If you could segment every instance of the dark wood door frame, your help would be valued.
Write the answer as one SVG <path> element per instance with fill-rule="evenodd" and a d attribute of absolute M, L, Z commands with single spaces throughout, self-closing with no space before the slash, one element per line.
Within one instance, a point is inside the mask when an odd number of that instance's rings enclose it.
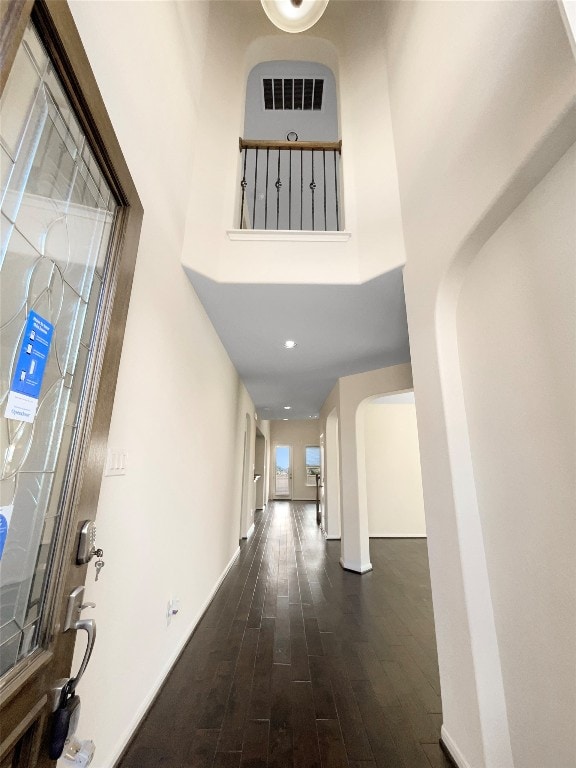
<path fill-rule="evenodd" d="M 0 740 L 0 765 L 22 768 L 51 766 L 44 743 L 46 728 L 50 712 L 48 691 L 56 679 L 69 676 L 76 633 L 61 633 L 67 603 L 65 597 L 73 588 L 85 582 L 87 566 L 76 566 L 74 554 L 80 521 L 94 518 L 99 496 L 107 440 L 143 213 L 143 209 L 68 6 L 64 0 L 9 0 L 0 6 L 0 93 L 3 90 L 28 20 L 32 19 L 61 80 L 81 125 L 120 206 L 118 225 L 115 229 L 113 248 L 117 254 L 112 266 L 110 310 L 102 320 L 99 332 L 102 336 L 101 351 L 95 367 L 101 374 L 90 379 L 91 399 L 94 405 L 85 416 L 85 436 L 81 441 L 68 497 L 67 523 L 55 556 L 55 580 L 47 607 L 48 617 L 43 646 L 21 662 L 0 681 L 0 701 L 2 725 Z"/>

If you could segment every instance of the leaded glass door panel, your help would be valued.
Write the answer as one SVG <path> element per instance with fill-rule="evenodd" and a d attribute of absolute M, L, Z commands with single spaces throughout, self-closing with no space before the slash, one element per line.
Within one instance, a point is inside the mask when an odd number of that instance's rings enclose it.
<path fill-rule="evenodd" d="M 0 599 L 0 675 L 37 648 L 41 641 L 42 613 L 47 601 L 50 566 L 63 511 L 61 504 L 68 460 L 78 424 L 77 418 L 92 341 L 116 207 L 116 203 L 96 163 L 33 27 L 29 24 L 3 96 L 0 134 L 3 165 L 1 199 L 3 240 L 0 252 L 0 348 L 2 359 L 0 382 Z M 32 311 L 53 329 L 46 353 L 46 366 L 33 414 L 12 404 L 20 377 L 28 375 L 36 363 L 30 337 L 39 331 L 28 328 Z"/>

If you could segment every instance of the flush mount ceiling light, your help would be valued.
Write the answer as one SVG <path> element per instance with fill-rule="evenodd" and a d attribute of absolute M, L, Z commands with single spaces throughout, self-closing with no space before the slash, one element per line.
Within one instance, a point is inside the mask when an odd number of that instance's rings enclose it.
<path fill-rule="evenodd" d="M 328 4 L 328 0 L 261 0 L 264 11 L 273 24 L 285 32 L 296 33 L 304 31 L 310 28 L 319 20 Z"/>
<path fill-rule="evenodd" d="M 284 347 L 287 349 L 292 349 L 296 347 L 297 345 L 297 343 L 293 340 L 286 340 L 284 343 Z"/>

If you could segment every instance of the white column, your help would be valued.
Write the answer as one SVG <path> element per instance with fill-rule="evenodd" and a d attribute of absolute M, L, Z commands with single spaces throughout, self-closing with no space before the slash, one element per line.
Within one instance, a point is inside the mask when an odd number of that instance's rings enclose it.
<path fill-rule="evenodd" d="M 343 568 L 360 573 L 372 570 L 370 558 L 364 448 L 364 428 L 363 419 L 358 419 L 359 408 L 354 401 L 345 403 L 341 401 L 339 429 L 340 437 L 340 473 L 341 483 L 340 487 L 341 511 L 341 557 L 340 562 Z"/>

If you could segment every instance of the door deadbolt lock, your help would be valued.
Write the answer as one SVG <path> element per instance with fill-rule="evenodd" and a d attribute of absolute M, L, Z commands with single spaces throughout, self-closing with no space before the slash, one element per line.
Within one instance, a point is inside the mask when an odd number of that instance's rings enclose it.
<path fill-rule="evenodd" d="M 77 553 L 76 562 L 79 565 L 83 565 L 89 563 L 94 555 L 100 557 L 95 545 L 96 535 L 96 526 L 94 521 L 88 520 L 83 522 L 81 527 Z"/>

